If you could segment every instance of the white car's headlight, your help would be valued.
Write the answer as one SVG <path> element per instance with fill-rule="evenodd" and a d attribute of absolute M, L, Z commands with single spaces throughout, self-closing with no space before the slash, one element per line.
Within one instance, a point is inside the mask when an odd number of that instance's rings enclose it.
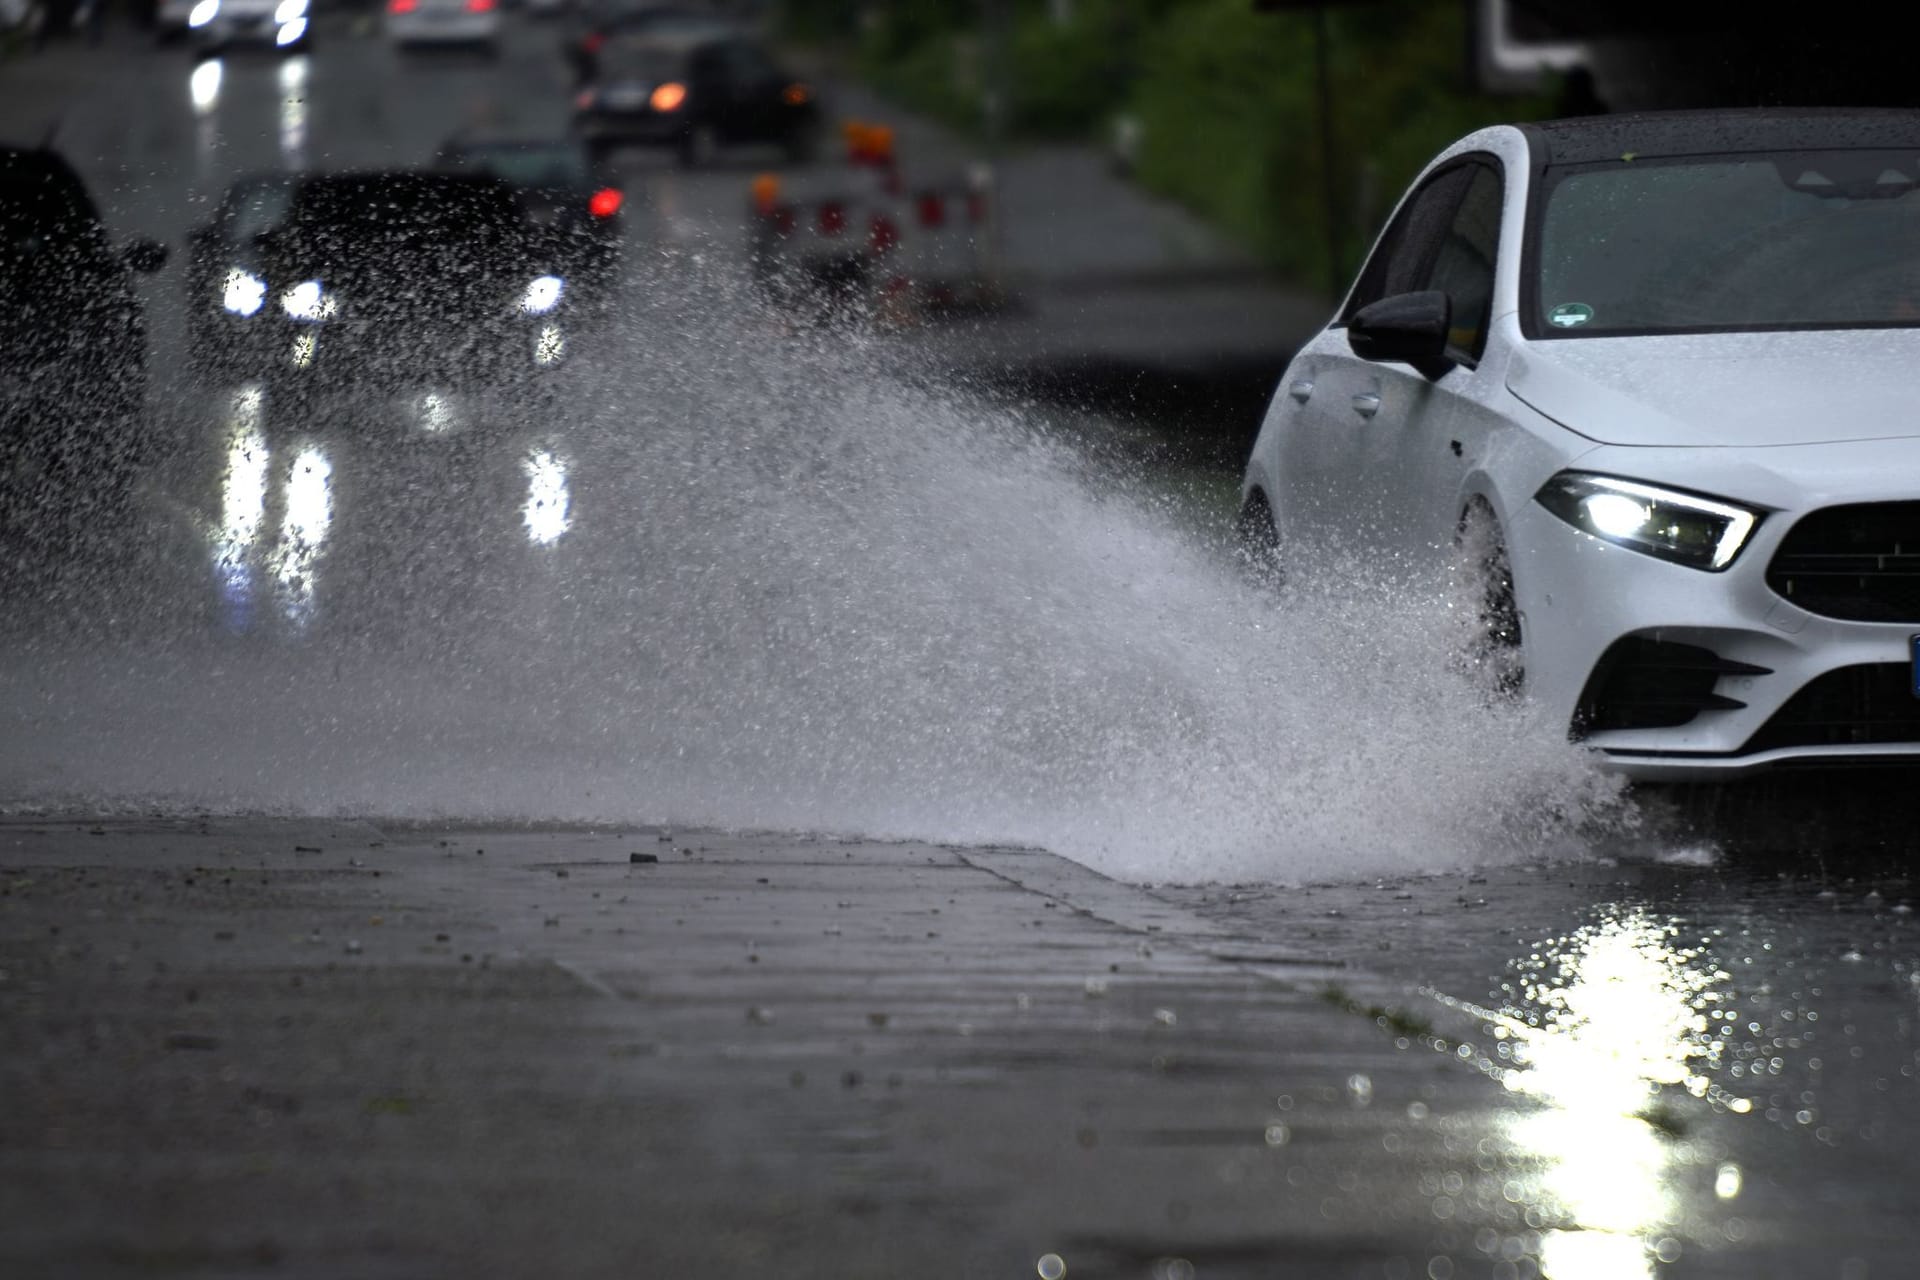
<path fill-rule="evenodd" d="M 1715 572 L 1728 567 L 1748 540 L 1762 513 L 1721 501 L 1633 481 L 1580 472 L 1563 472 L 1550 479 L 1535 499 L 1550 512 L 1588 534 L 1643 553 L 1698 569 Z"/>
<path fill-rule="evenodd" d="M 547 275 L 536 278 L 528 284 L 519 301 L 520 310 L 528 314 L 543 314 L 552 310 L 559 302 L 564 292 L 564 281 L 560 277 Z"/>
<path fill-rule="evenodd" d="M 281 297 L 281 304 L 287 316 L 297 320 L 323 320 L 333 315 L 337 308 L 337 299 L 325 291 L 318 280 L 309 280 L 294 286 L 284 292 Z"/>
<path fill-rule="evenodd" d="M 220 0 L 199 0 L 189 12 L 188 26 L 192 28 L 203 27 L 212 21 L 218 14 L 220 7 Z"/>
<path fill-rule="evenodd" d="M 241 316 L 252 316 L 261 309 L 267 290 L 266 282 L 243 269 L 234 268 L 227 273 L 223 288 L 223 306 L 226 311 Z"/>
<path fill-rule="evenodd" d="M 306 16 L 310 0 L 281 0 L 274 13 L 275 24 L 285 24 Z"/>

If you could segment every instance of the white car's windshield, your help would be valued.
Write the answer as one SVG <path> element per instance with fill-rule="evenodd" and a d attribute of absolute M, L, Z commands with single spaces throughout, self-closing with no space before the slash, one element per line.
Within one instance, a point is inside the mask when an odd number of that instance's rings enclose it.
<path fill-rule="evenodd" d="M 1549 174 L 1540 207 L 1529 321 L 1540 336 L 1920 325 L 1920 179 L 1920 156 L 1903 150 L 1760 154 L 1667 160 L 1634 159 Z"/>

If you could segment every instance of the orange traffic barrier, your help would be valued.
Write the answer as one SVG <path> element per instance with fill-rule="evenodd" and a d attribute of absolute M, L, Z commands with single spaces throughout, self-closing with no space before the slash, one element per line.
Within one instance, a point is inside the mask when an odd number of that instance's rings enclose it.
<path fill-rule="evenodd" d="M 850 163 L 883 166 L 893 162 L 893 131 L 890 127 L 852 120 L 842 123 L 842 132 L 847 148 L 847 158 Z"/>

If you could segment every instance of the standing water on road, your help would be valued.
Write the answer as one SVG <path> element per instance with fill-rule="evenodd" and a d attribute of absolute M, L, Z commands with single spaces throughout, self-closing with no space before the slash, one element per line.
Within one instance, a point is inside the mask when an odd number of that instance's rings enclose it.
<path fill-rule="evenodd" d="M 8 592 L 37 606 L 10 609 L 0 693 L 0 804 L 697 823 L 1044 845 L 1118 875 L 1159 880 L 1409 870 L 1536 855 L 1626 811 L 1614 791 L 1553 728 L 1486 706 L 1448 667 L 1446 602 L 1364 579 L 1271 597 L 1172 503 L 1127 478 L 1094 471 L 1037 417 L 899 370 L 885 344 L 827 331 L 781 333 L 689 261 L 661 262 L 603 351 L 534 410 L 473 403 L 437 393 L 285 410 L 255 386 L 193 398 L 177 456 L 146 484 L 132 529 Z"/>

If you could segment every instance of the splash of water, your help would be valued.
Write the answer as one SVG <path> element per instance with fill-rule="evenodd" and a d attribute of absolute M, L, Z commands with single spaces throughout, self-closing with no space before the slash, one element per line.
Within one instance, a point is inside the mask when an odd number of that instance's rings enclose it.
<path fill-rule="evenodd" d="M 232 494 L 155 504 L 139 572 L 65 588 L 93 629 L 103 613 L 131 621 L 108 638 L 77 644 L 71 627 L 19 631 L 0 685 L 0 804 L 128 805 L 409 816 L 694 823 L 1045 846 L 1122 877 L 1158 881 L 1339 876 L 1532 856 L 1590 821 L 1620 816 L 1618 795 L 1555 730 L 1513 709 L 1488 708 L 1446 665 L 1443 596 L 1342 574 L 1339 586 L 1264 593 L 1183 516 L 1127 478 L 1092 472 L 1036 418 L 900 369 L 894 352 L 837 332 L 790 335 L 722 294 L 663 276 L 593 369 L 575 368 L 552 415 L 501 433 L 431 431 L 403 446 L 373 430 L 298 423 L 249 437 L 242 480 L 301 499 L 292 513 L 231 513 Z M 280 616 L 258 602 L 240 623 L 218 603 L 237 573 L 235 528 L 263 544 L 246 552 L 283 568 L 265 595 L 298 601 Z M 328 543 L 304 526 L 291 550 L 263 545 L 325 499 Z"/>

